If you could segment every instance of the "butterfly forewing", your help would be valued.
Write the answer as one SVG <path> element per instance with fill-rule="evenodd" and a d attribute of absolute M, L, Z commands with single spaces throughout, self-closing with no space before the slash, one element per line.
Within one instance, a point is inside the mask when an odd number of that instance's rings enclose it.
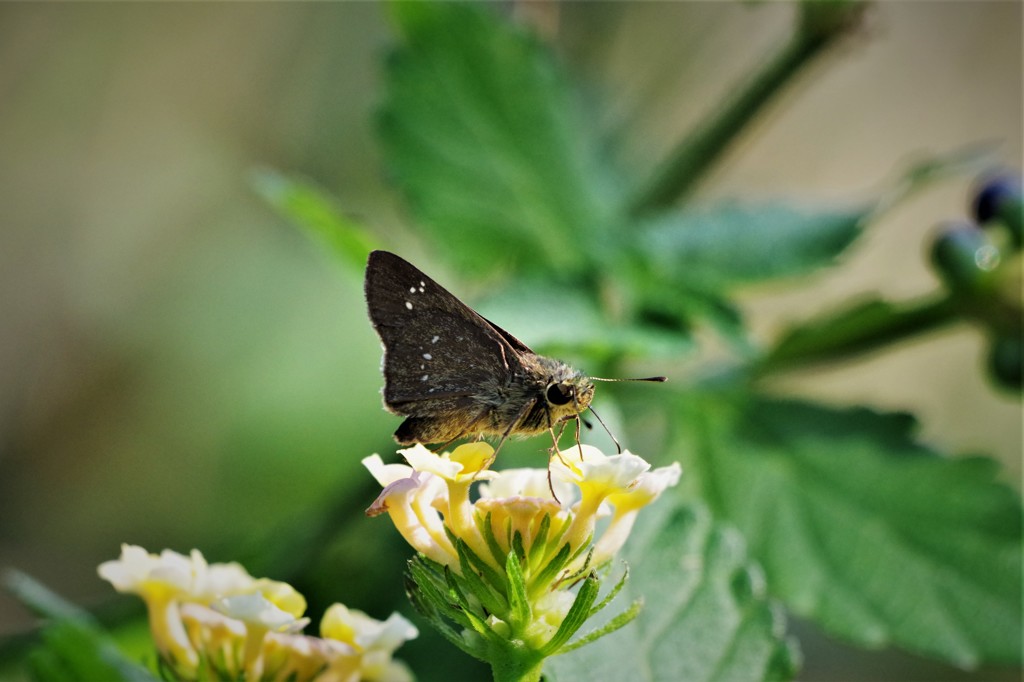
<path fill-rule="evenodd" d="M 510 376 L 521 371 L 517 349 L 495 328 L 442 287 L 409 263 L 393 254 L 376 250 L 370 257 L 366 274 L 365 290 L 372 323 L 380 336 L 384 347 L 383 373 L 385 378 L 384 401 L 389 410 L 402 415 L 416 417 L 462 415 L 461 422 L 470 422 L 476 415 L 466 407 L 479 401 L 472 398 L 506 383 Z"/>

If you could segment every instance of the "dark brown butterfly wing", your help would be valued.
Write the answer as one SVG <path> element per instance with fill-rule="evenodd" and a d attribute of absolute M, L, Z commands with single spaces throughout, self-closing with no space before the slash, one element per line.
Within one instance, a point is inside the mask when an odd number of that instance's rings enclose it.
<path fill-rule="evenodd" d="M 370 255 L 366 272 L 365 289 L 370 318 L 383 344 L 384 402 L 389 411 L 409 417 L 396 434 L 400 442 L 443 442 L 463 435 L 495 406 L 502 402 L 500 389 L 523 371 L 518 355 L 533 352 L 509 334 L 491 324 L 414 266 L 395 254 L 375 250 Z"/>

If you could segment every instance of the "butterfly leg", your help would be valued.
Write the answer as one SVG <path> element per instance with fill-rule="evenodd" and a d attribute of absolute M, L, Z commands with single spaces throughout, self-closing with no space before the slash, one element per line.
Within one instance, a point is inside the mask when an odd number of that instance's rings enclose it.
<path fill-rule="evenodd" d="M 558 446 L 559 441 L 564 432 L 566 426 L 565 422 L 561 422 L 559 433 L 555 436 L 549 408 L 545 405 L 545 412 L 547 416 L 548 426 L 548 430 L 553 442 L 553 446 L 549 455 L 549 461 L 547 469 L 547 478 L 550 492 L 556 501 L 561 502 L 554 491 L 551 473 L 551 461 L 554 457 L 558 457 L 562 464 L 568 468 L 573 468 L 562 456 Z M 578 440 L 578 428 L 577 430 L 577 442 Z"/>
<path fill-rule="evenodd" d="M 581 425 L 581 419 L 578 413 L 577 413 L 575 421 L 575 437 L 577 444 L 581 462 L 583 459 L 583 454 L 582 447 L 580 439 Z"/>
<path fill-rule="evenodd" d="M 592 406 L 588 408 L 608 434 L 611 439 L 615 445 L 617 450 L 617 454 L 622 454 L 623 450 L 619 442 L 596 411 L 595 412 Z"/>
<path fill-rule="evenodd" d="M 575 393 L 573 393 L 573 400 L 575 411 L 575 437 L 580 458 L 582 462 L 584 457 L 580 439 L 581 421 L 579 404 Z"/>
<path fill-rule="evenodd" d="M 552 438 L 553 444 L 549 458 L 549 462 L 552 457 L 557 456 L 562 463 L 567 467 L 571 466 L 562 458 L 558 445 L 558 442 L 564 432 L 565 425 L 564 422 L 560 425 L 560 430 L 558 436 L 555 436 L 551 419 L 550 411 L 545 404 L 545 412 L 547 417 L 548 427 L 548 431 Z"/>
<path fill-rule="evenodd" d="M 484 466 L 480 470 L 482 471 L 488 469 L 494 462 L 501 448 L 522 419 L 526 416 L 536 403 L 536 400 L 526 402 L 506 429 L 502 435 L 492 454 Z M 474 420 L 474 424 L 487 415 L 487 410 L 481 416 Z"/>

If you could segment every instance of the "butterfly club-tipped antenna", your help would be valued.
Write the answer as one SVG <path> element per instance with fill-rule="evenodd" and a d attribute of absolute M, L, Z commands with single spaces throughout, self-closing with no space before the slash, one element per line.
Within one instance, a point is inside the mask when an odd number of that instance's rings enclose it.
<path fill-rule="evenodd" d="M 652 376 L 654 377 L 634 378 L 612 378 L 588 377 L 591 381 L 614 382 L 663 382 L 667 381 L 667 377 L 663 376 Z M 599 414 L 590 406 L 589 408 L 591 412 L 608 434 L 615 445 L 618 454 L 622 454 L 623 450 L 619 442 Z"/>

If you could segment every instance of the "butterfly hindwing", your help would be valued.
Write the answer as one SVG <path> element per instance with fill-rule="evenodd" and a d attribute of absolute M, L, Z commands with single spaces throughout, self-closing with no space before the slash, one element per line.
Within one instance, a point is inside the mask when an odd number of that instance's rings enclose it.
<path fill-rule="evenodd" d="M 365 290 L 372 323 L 381 338 L 384 348 L 383 371 L 385 380 L 384 405 L 394 413 L 414 418 L 406 429 L 411 431 L 406 440 L 432 442 L 435 435 L 470 427 L 485 408 L 479 396 L 500 393 L 497 388 L 508 383 L 512 375 L 521 371 L 518 355 L 527 347 L 498 330 L 445 289 L 405 260 L 389 252 L 375 251 L 370 256 L 366 274 Z M 434 417 L 452 422 L 443 428 L 428 421 Z"/>

